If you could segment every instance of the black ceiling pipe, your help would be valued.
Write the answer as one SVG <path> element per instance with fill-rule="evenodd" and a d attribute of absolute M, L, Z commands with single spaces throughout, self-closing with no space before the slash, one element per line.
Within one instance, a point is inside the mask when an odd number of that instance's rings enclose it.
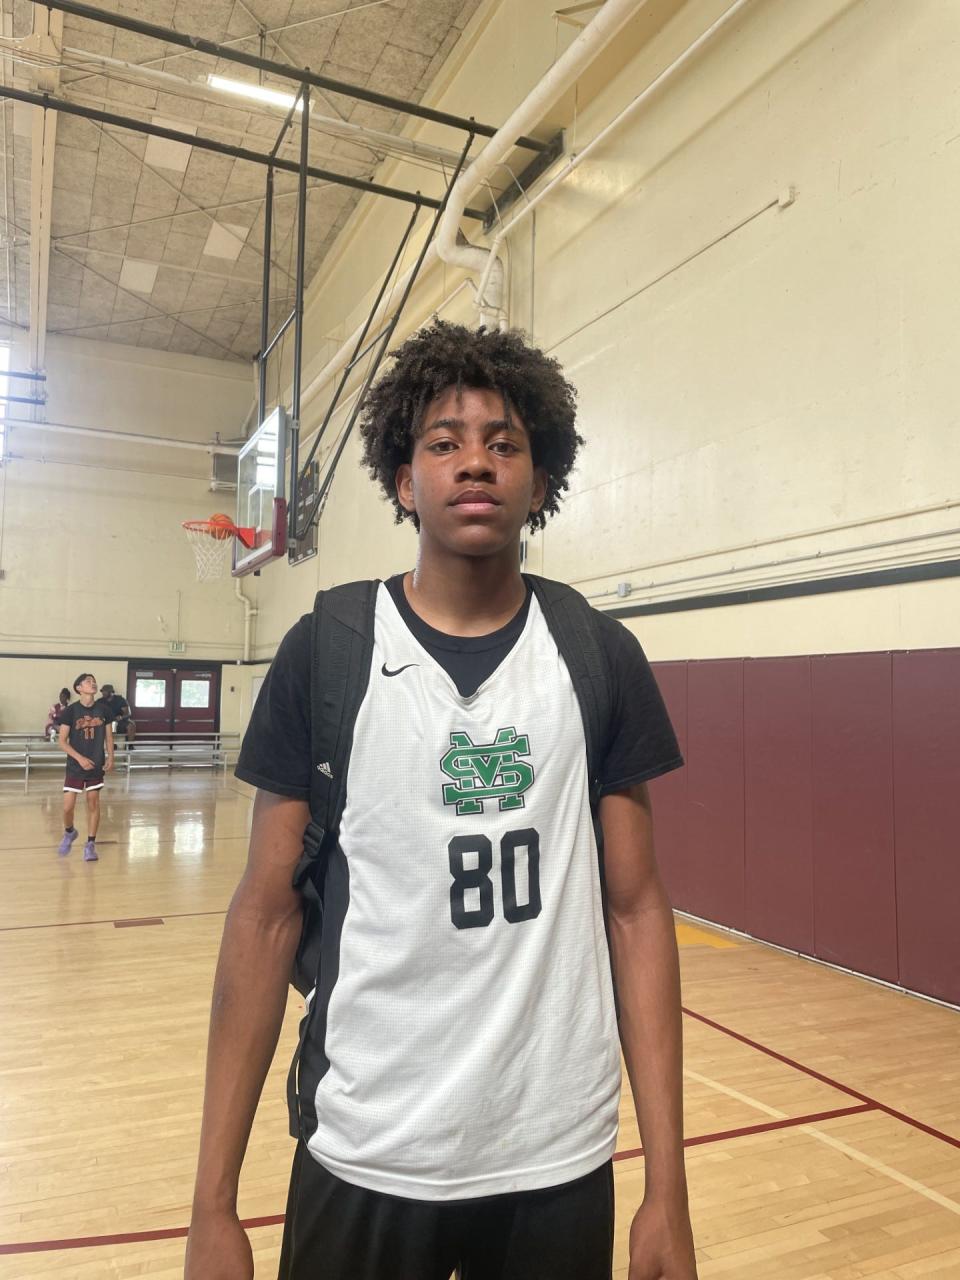
<path fill-rule="evenodd" d="M 0 99 L 7 98 L 149 135 L 161 137 L 190 146 L 299 174 L 300 163 L 195 135 L 94 108 L 86 107 L 46 93 L 36 93 L 0 85 Z M 364 192 L 383 196 L 437 210 L 441 201 L 415 193 L 309 166 L 306 171 L 311 177 Z M 467 208 L 465 215 L 481 221 L 486 215 L 481 211 Z"/>
<path fill-rule="evenodd" d="M 185 47 L 210 56 L 231 61 L 301 84 L 306 83 L 317 88 L 482 136 L 491 138 L 498 132 L 497 128 L 320 75 L 313 72 L 240 51 L 214 41 L 150 23 L 119 13 L 104 10 L 73 0 L 44 0 L 44 6 L 78 17 Z M 547 144 L 530 137 L 519 137 L 515 145 L 536 151 L 544 150 Z"/>

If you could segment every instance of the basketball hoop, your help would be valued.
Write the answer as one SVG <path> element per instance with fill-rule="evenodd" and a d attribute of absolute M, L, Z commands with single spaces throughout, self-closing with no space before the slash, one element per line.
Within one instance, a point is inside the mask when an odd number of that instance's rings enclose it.
<path fill-rule="evenodd" d="M 195 556 L 198 582 L 208 582 L 222 579 L 231 560 L 230 552 L 233 537 L 237 537 L 248 548 L 254 545 L 255 530 L 240 528 L 226 514 L 218 513 L 205 520 L 187 520 L 182 524 Z"/>

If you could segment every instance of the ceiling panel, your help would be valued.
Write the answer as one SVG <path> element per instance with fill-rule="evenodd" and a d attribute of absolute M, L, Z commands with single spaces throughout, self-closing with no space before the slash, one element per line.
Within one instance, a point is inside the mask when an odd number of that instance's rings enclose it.
<path fill-rule="evenodd" d="M 48 331 L 242 361 L 250 361 L 259 345 L 264 169 L 247 162 L 60 114 L 54 151 Z M 256 53 L 263 43 L 268 58 L 418 102 L 481 0 L 217 0 L 100 0 L 99 6 Z M 75 102 L 259 150 L 270 149 L 284 111 L 216 93 L 205 81 L 210 72 L 257 83 L 257 71 L 90 21 L 64 16 L 61 57 L 21 43 L 33 30 L 36 10 L 25 0 L 2 0 L 5 83 L 36 90 L 39 83 Z M 3 237 L 0 256 L 0 305 L 10 322 L 29 326 L 32 118 L 36 108 L 4 105 Z M 308 282 L 328 252 L 360 194 L 333 185 L 312 183 L 308 203 Z M 379 140 L 343 138 L 311 130 L 311 162 L 351 176 L 372 178 L 393 144 Z M 294 267 L 296 177 L 278 173 L 273 252 L 277 315 L 289 311 Z M 314 112 L 398 135 L 407 118 L 340 95 L 314 92 Z M 293 128 L 286 153 L 296 159 L 300 134 Z"/>

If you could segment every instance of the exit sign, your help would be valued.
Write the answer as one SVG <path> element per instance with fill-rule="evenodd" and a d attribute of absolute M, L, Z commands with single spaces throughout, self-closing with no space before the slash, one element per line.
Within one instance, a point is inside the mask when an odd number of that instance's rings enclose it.
<path fill-rule="evenodd" d="M 171 641 L 169 644 L 169 651 L 172 655 L 186 652 L 186 643 L 182 641 Z"/>

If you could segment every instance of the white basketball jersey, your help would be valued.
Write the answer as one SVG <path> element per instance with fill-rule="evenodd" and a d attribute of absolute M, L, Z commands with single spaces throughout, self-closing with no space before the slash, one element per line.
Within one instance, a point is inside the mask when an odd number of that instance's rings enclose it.
<path fill-rule="evenodd" d="M 328 1066 L 315 1092 L 317 1127 L 307 1142 L 312 1155 L 336 1176 L 376 1191 L 424 1200 L 463 1199 L 557 1185 L 585 1175 L 609 1159 L 615 1149 L 620 1089 L 620 1055 L 589 799 L 585 744 L 580 711 L 568 672 L 534 597 L 522 635 L 499 667 L 470 698 L 460 695 L 448 674 L 414 638 L 383 584 L 377 596 L 375 643 L 369 683 L 356 723 L 340 837 L 349 885 L 341 928 L 337 979 L 328 999 L 324 1048 Z"/>

